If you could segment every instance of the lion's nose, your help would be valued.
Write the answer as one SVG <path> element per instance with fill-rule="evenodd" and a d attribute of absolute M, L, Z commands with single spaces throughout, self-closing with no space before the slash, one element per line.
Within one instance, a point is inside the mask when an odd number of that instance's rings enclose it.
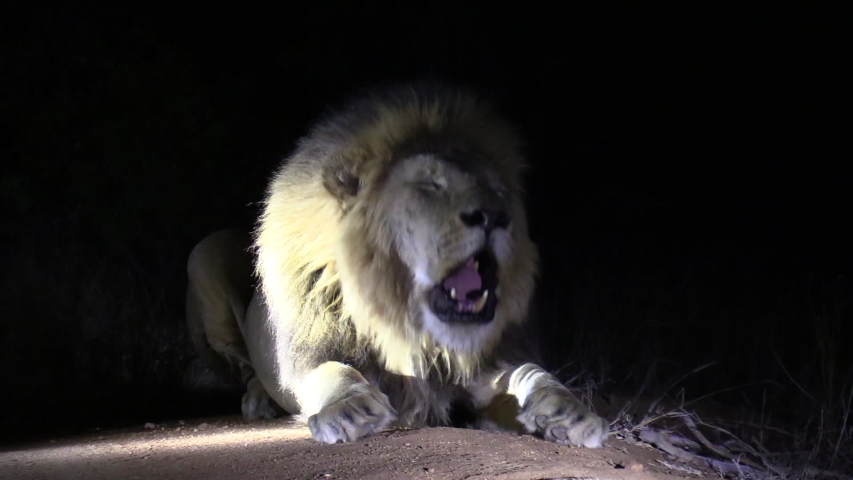
<path fill-rule="evenodd" d="M 497 228 L 504 229 L 509 226 L 511 219 L 510 215 L 505 211 L 486 209 L 477 209 L 472 211 L 460 213 L 460 217 L 462 221 L 466 226 L 483 228 L 488 233 Z"/>

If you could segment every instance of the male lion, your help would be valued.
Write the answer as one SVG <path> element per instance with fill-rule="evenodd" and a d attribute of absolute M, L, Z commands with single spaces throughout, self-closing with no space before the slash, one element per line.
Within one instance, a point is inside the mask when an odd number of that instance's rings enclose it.
<path fill-rule="evenodd" d="M 217 232 L 204 240 L 190 254 L 187 315 L 195 343 L 212 368 L 237 374 L 248 390 L 242 402 L 245 418 L 270 417 L 277 414 L 269 400 L 307 421 L 314 439 L 329 443 L 352 441 L 391 426 L 450 425 L 452 405 L 479 415 L 476 424 L 519 428 L 563 445 L 599 447 L 608 434 L 607 424 L 579 401 L 557 379 L 532 362 L 533 353 L 523 336 L 537 268 L 538 251 L 529 237 L 520 181 L 524 164 L 516 135 L 489 105 L 468 92 L 447 87 L 418 85 L 386 90 L 360 99 L 313 128 L 279 169 L 270 184 L 254 240 L 260 288 L 252 293 L 251 262 L 246 258 L 250 235 L 232 231 Z M 516 423 L 490 417 L 501 399 L 511 399 Z"/>

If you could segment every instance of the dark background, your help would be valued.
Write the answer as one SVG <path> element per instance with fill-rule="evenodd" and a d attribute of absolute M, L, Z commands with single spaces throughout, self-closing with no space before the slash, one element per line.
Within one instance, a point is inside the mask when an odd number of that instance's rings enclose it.
<path fill-rule="evenodd" d="M 653 11 L 589 5 L 438 2 L 318 2 L 264 9 L 241 6 L 189 10 L 123 5 L 106 9 L 77 2 L 6 13 L 0 35 L 0 106 L 3 137 L 0 181 L 2 290 L 0 430 L 11 441 L 78 430 L 239 411 L 239 392 L 221 388 L 198 366 L 182 322 L 186 256 L 194 244 L 216 228 L 252 225 L 268 176 L 314 119 L 360 88 L 396 80 L 435 78 L 472 85 L 495 99 L 523 131 L 532 168 L 527 178 L 532 235 L 542 249 L 544 270 L 537 305 L 548 365 L 603 393 L 657 395 L 674 378 L 710 361 L 720 362 L 676 384 L 690 398 L 713 393 L 718 401 L 767 413 L 800 429 L 837 424 L 851 386 L 850 219 L 850 17 L 839 11 L 707 9 Z"/>

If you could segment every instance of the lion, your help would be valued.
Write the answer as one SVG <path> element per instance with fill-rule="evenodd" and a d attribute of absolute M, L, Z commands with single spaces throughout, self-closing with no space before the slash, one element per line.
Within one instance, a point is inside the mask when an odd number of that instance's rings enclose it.
<path fill-rule="evenodd" d="M 499 115 L 491 103 L 466 89 L 436 84 L 414 84 L 369 92 L 316 124 L 281 165 L 270 182 L 256 229 L 251 233 L 218 231 L 194 247 L 188 262 L 187 316 L 194 342 L 208 366 L 245 384 L 242 409 L 245 419 L 272 418 L 283 410 L 308 424 L 313 439 L 326 443 L 351 442 L 390 427 L 458 426 L 461 411 L 470 418 L 462 425 L 530 433 L 566 446 L 600 447 L 608 434 L 608 424 L 576 398 L 557 378 L 540 367 L 525 328 L 539 264 L 537 248 L 529 236 L 521 179 L 526 167 L 515 128 Z M 511 407 L 508 419 L 495 405 Z"/>

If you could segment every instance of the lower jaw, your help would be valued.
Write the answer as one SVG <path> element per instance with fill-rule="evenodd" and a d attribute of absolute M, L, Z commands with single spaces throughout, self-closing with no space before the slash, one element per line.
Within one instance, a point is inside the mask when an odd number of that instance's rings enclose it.
<path fill-rule="evenodd" d="M 486 325 L 490 324 L 494 321 L 496 306 L 490 305 L 486 305 L 482 316 L 455 312 L 449 312 L 442 314 L 432 311 L 432 312 L 441 322 L 443 324 L 450 326 L 469 326 Z"/>

